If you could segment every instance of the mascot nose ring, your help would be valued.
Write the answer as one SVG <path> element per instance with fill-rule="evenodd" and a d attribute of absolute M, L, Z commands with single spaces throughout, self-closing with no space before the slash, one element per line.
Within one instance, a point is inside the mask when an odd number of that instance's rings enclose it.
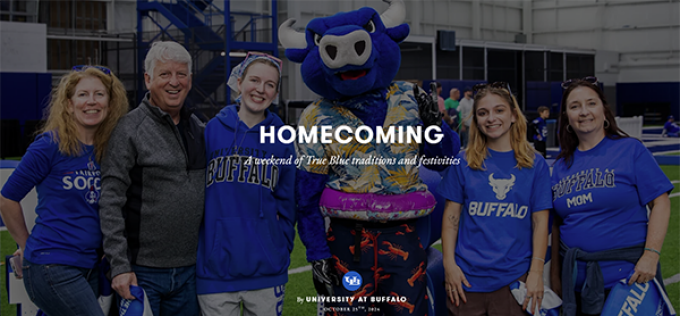
<path fill-rule="evenodd" d="M 324 35 L 319 43 L 319 54 L 324 63 L 328 68 L 335 69 L 343 67 L 347 65 L 354 65 L 359 66 L 364 65 L 371 55 L 372 47 L 372 42 L 369 34 L 363 30 L 359 30 L 340 36 L 332 35 Z"/>

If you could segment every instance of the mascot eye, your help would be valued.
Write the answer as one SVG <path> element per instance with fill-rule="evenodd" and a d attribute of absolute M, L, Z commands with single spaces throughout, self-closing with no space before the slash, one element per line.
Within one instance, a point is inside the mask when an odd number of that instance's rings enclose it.
<path fill-rule="evenodd" d="M 320 35 L 315 33 L 314 36 L 314 41 L 317 46 L 320 45 L 320 40 L 321 42 L 322 36 Z"/>
<path fill-rule="evenodd" d="M 362 27 L 366 30 L 366 31 L 370 33 L 374 33 L 375 31 L 375 26 L 373 21 L 371 19 L 367 24 Z"/>

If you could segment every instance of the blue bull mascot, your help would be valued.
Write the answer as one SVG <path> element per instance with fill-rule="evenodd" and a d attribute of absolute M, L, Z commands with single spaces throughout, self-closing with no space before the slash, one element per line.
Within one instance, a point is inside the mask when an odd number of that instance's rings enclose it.
<path fill-rule="evenodd" d="M 414 84 L 403 82 L 393 82 L 401 60 L 399 45 L 409 34 L 409 26 L 402 23 L 405 17 L 404 5 L 401 0 L 389 2 L 389 8 L 382 14 L 369 7 L 311 20 L 302 33 L 292 29 L 295 19 L 284 22 L 279 29 L 279 37 L 288 59 L 301 64 L 301 73 L 305 84 L 322 98 L 307 106 L 300 118 L 299 127 L 321 138 L 324 127 L 334 136 L 331 142 L 298 142 L 297 153 L 301 162 L 298 166 L 296 196 L 299 209 L 299 234 L 307 249 L 307 260 L 312 263 L 314 284 L 318 293 L 329 298 L 326 302 L 326 315 L 426 315 L 428 311 L 426 281 L 427 257 L 416 230 L 416 221 L 430 214 L 436 206 L 435 198 L 419 175 L 419 164 L 434 170 L 444 170 L 450 163 L 443 162 L 456 155 L 461 147 L 457 136 L 442 119 L 435 102 Z M 400 133 L 415 128 L 435 134 L 436 141 L 415 140 L 409 137 L 380 138 L 380 130 Z M 324 217 L 330 217 L 330 227 L 326 233 Z"/>

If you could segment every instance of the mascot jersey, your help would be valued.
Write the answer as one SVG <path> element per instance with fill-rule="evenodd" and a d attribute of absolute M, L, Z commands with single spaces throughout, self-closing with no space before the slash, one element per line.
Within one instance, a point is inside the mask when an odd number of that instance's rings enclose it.
<path fill-rule="evenodd" d="M 639 140 L 631 138 L 612 139 L 605 137 L 600 143 L 590 150 L 584 152 L 577 150 L 573 153 L 573 166 L 567 167 L 563 159 L 557 161 L 552 171 L 552 185 L 554 209 L 563 220 L 563 225 L 559 227 L 561 240 L 569 247 L 576 247 L 587 252 L 592 252 L 634 246 L 646 241 L 648 216 L 645 205 L 665 192 L 670 192 L 674 187 L 662 171 L 651 154 Z M 634 268 L 634 264 L 624 261 L 600 261 L 599 265 L 603 273 L 605 288 L 610 288 L 619 280 L 627 277 Z M 586 263 L 578 260 L 578 273 L 575 290 L 580 292 L 585 279 Z"/>
<path fill-rule="evenodd" d="M 331 144 L 313 143 L 298 143 L 298 155 L 318 158 L 327 158 L 326 163 L 333 156 L 350 159 L 350 163 L 326 164 L 312 163 L 307 159 L 302 159 L 301 169 L 307 172 L 318 174 L 328 174 L 329 178 L 321 200 L 321 212 L 326 216 L 366 220 L 400 220 L 421 217 L 430 213 L 434 206 L 434 198 L 418 176 L 418 166 L 414 164 L 398 164 L 399 159 L 415 159 L 420 146 L 416 143 L 378 143 L 374 140 L 366 144 L 361 144 L 354 139 L 345 145 L 335 141 Z M 387 102 L 387 112 L 383 128 L 421 125 L 416 101 L 414 101 L 412 85 L 408 83 L 393 83 L 385 95 L 378 93 L 374 96 L 370 95 L 345 102 L 340 106 L 325 100 L 318 101 L 304 110 L 299 125 L 308 129 L 315 125 L 331 125 L 333 131 L 342 125 L 355 129 L 364 123 L 349 110 L 357 106 L 371 108 L 371 101 L 375 99 L 377 104 L 383 97 Z M 359 198 L 370 200 L 397 198 L 398 194 L 407 194 L 411 203 L 400 203 L 402 207 L 380 208 L 371 208 L 368 204 L 356 203 Z M 352 159 L 362 160 L 377 157 L 383 159 L 385 163 L 351 163 Z M 399 203 L 389 203 L 395 207 Z"/>
<path fill-rule="evenodd" d="M 457 156 L 462 159 L 460 165 L 449 167 L 436 191 L 447 199 L 462 205 L 461 217 L 455 253 L 457 263 L 472 286 L 464 290 L 472 292 L 493 292 L 515 281 L 529 270 L 532 254 L 532 213 L 552 208 L 550 189 L 549 169 L 543 157 L 539 154 L 535 154 L 533 167 L 517 169 L 514 151 L 498 152 L 489 149 L 489 156 L 484 161 L 484 170 L 475 170 L 468 167 L 464 152 Z"/>
<path fill-rule="evenodd" d="M 206 125 L 205 133 L 207 161 L 205 199 L 205 213 L 200 232 L 197 260 L 197 294 L 204 294 L 262 289 L 287 283 L 287 274 L 294 237 L 295 212 L 294 187 L 295 179 L 294 144 L 260 143 L 260 126 L 273 126 L 277 129 L 284 125 L 280 118 L 267 110 L 265 120 L 251 128 L 238 119 L 237 106 L 228 106 Z M 276 161 L 269 158 L 285 160 Z"/>
<path fill-rule="evenodd" d="M 344 159 L 364 159 L 374 157 L 380 157 L 386 160 L 393 159 L 394 163 L 340 164 L 332 164 L 306 163 L 310 160 L 304 159 L 301 168 L 308 172 L 320 174 L 329 174 L 329 179 L 326 185 L 335 190 L 353 193 L 366 193 L 393 194 L 427 190 L 427 188 L 418 177 L 418 166 L 411 164 L 396 164 L 399 159 L 412 159 L 418 154 L 419 144 L 415 142 L 407 143 L 376 143 L 375 138 L 371 143 L 361 144 L 354 138 L 349 143 L 343 144 L 335 141 L 329 144 L 318 143 L 298 143 L 298 155 L 318 158 L 329 158 L 335 156 Z M 360 106 L 371 109 L 373 98 L 369 97 L 357 98 L 338 104 L 324 99 L 317 101 L 305 109 L 301 116 L 300 125 L 308 130 L 313 126 L 332 125 L 331 133 L 341 126 L 347 126 L 354 130 L 364 124 L 350 109 Z M 376 98 L 383 97 L 387 102 L 387 114 L 382 126 L 385 131 L 389 127 L 400 127 L 423 125 L 419 118 L 417 104 L 414 100 L 412 83 L 398 82 L 391 85 L 386 95 L 377 94 Z"/>
<path fill-rule="evenodd" d="M 61 155 L 57 143 L 53 141 L 51 133 L 43 133 L 30 145 L 20 164 L 8 179 L 1 192 L 4 197 L 14 201 L 21 201 L 35 185 L 38 196 L 38 204 L 35 210 L 38 216 L 34 227 L 27 241 L 24 256 L 31 262 L 38 264 L 61 264 L 92 269 L 98 260 L 97 249 L 101 247 L 102 235 L 100 227 L 98 202 L 101 188 L 99 164 L 95 160 L 94 146 L 83 145 L 83 153 L 76 157 Z"/>

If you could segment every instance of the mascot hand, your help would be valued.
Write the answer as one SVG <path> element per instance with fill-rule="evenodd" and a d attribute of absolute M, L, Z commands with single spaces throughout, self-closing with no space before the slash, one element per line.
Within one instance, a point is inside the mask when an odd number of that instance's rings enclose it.
<path fill-rule="evenodd" d="M 426 93 L 422 91 L 417 85 L 414 85 L 414 92 L 415 98 L 418 104 L 420 117 L 423 121 L 424 127 L 428 127 L 432 125 L 441 126 L 442 124 L 442 114 L 439 110 L 437 102 L 433 101 L 431 97 Z"/>
<path fill-rule="evenodd" d="M 313 280 L 314 284 L 316 290 L 319 295 L 332 296 L 333 294 L 333 286 L 339 286 L 340 282 L 339 278 L 335 270 L 332 266 L 332 258 L 327 258 L 323 259 L 312 261 Z"/>

